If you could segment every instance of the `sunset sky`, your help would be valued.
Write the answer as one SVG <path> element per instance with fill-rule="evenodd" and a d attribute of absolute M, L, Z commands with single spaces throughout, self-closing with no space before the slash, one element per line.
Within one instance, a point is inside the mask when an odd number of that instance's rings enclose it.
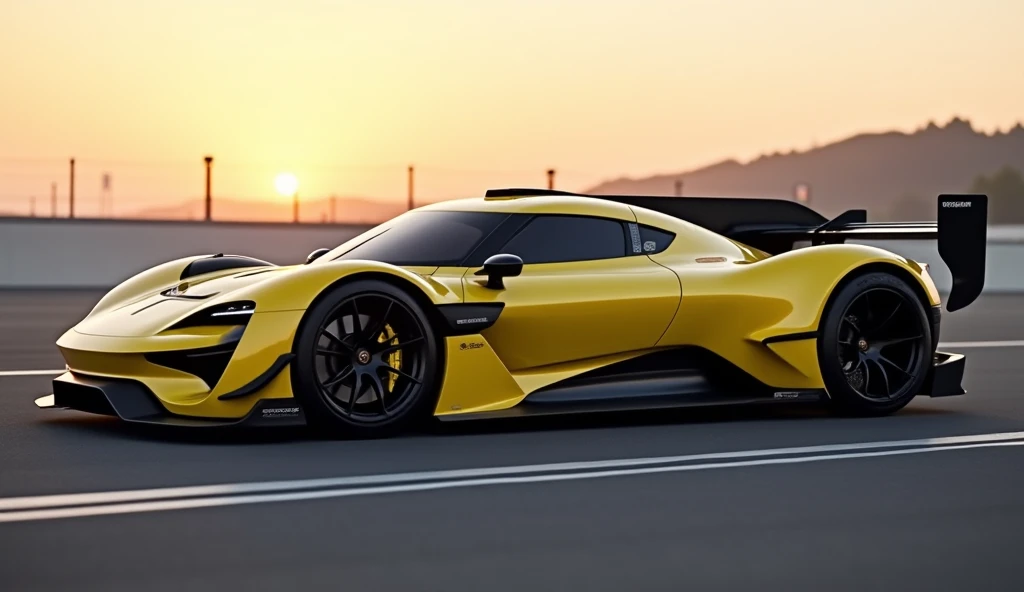
<path fill-rule="evenodd" d="M 48 202 L 51 180 L 66 195 L 66 158 L 77 157 L 82 208 L 95 208 L 103 171 L 112 174 L 118 211 L 197 198 L 202 194 L 202 155 L 214 154 L 216 195 L 275 199 L 274 178 L 284 171 L 296 174 L 303 196 L 360 195 L 404 200 L 406 164 L 416 163 L 418 193 L 426 199 L 472 195 L 496 185 L 544 185 L 544 169 L 557 167 L 559 188 L 580 189 L 607 178 L 679 171 L 731 157 L 745 159 L 773 150 L 804 149 L 862 131 L 914 128 L 960 114 L 984 130 L 1006 129 L 1024 118 L 1024 2 L 1017 0 L 871 0 L 856 2 L 816 0 L 286 0 L 0 0 L 0 209 L 23 209 L 29 194 Z"/>

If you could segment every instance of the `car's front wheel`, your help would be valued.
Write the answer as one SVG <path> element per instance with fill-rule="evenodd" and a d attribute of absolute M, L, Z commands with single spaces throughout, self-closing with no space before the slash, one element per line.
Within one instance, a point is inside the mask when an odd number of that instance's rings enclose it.
<path fill-rule="evenodd" d="M 933 343 L 926 309 L 910 286 L 900 278 L 888 273 L 875 272 L 858 276 L 839 289 L 823 318 L 818 343 L 819 364 L 826 389 L 836 410 L 846 414 L 861 415 L 882 415 L 894 412 L 907 404 L 922 388 L 932 361 Z"/>
<path fill-rule="evenodd" d="M 376 280 L 360 280 L 333 288 L 309 310 L 295 339 L 292 379 L 295 395 L 302 404 L 310 425 L 340 437 L 380 437 L 392 435 L 427 415 L 436 401 L 440 373 L 438 340 L 422 307 L 406 292 L 391 284 Z"/>

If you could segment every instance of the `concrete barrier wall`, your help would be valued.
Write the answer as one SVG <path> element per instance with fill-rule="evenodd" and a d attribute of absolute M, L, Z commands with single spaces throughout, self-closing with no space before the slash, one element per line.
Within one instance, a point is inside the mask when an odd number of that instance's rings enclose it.
<path fill-rule="evenodd" d="M 279 264 L 301 263 L 312 250 L 322 247 L 334 247 L 366 230 L 367 226 L 347 225 L 310 225 L 201 222 L 0 218 L 0 288 L 109 288 L 139 272 L 160 263 L 186 256 L 219 253 L 247 255 Z"/>
<path fill-rule="evenodd" d="M 1006 225 L 988 227 L 988 246 L 986 254 L 986 274 L 985 291 L 993 293 L 998 292 L 1024 292 L 1024 226 L 1018 225 Z M 917 261 L 930 264 L 930 272 L 941 291 L 948 292 L 951 285 L 951 275 L 939 256 L 936 241 L 872 241 L 864 243 L 886 249 Z"/>
<path fill-rule="evenodd" d="M 994 242 L 990 240 L 986 254 L 986 269 L 985 292 L 991 293 L 1004 292 L 1024 292 L 1024 244 Z M 929 264 L 929 271 L 940 291 L 948 292 L 952 284 L 951 275 L 938 253 L 935 241 L 876 241 L 867 243 L 894 252 L 910 259 Z"/>
<path fill-rule="evenodd" d="M 310 251 L 320 247 L 334 247 L 369 228 L 356 225 L 310 225 L 204 222 L 0 218 L 0 288 L 109 288 L 138 272 L 160 263 L 184 256 L 222 252 L 252 256 L 279 264 L 301 263 Z M 990 227 L 986 285 L 987 292 L 1024 292 L 1024 226 Z M 947 292 L 952 280 L 938 253 L 934 241 L 880 241 L 869 243 L 929 264 L 939 289 Z"/>

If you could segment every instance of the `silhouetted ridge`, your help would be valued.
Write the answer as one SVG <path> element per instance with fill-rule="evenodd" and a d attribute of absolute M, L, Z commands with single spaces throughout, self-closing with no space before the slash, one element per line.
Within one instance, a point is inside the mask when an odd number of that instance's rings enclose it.
<path fill-rule="evenodd" d="M 871 219 L 880 220 L 924 215 L 934 217 L 934 197 L 940 194 L 966 191 L 978 175 L 994 172 L 1006 166 L 1024 170 L 1024 126 L 1020 123 L 1008 130 L 988 134 L 974 130 L 969 120 L 955 117 L 942 127 L 932 122 L 911 133 L 895 131 L 860 134 L 810 150 L 765 154 L 745 163 L 727 160 L 694 170 L 635 179 L 622 178 L 604 182 L 583 192 L 601 194 L 673 195 L 676 179 L 683 178 L 685 195 L 792 198 L 796 184 L 807 183 L 811 189 L 811 206 L 829 217 L 853 207 L 867 208 Z"/>

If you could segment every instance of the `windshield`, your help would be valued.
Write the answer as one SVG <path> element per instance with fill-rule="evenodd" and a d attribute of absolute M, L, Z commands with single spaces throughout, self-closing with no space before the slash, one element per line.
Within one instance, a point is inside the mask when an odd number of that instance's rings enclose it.
<path fill-rule="evenodd" d="M 348 242 L 322 257 L 318 261 L 357 259 L 375 260 L 402 266 L 457 266 L 506 218 L 508 214 L 472 212 L 415 211 L 407 213 Z"/>

